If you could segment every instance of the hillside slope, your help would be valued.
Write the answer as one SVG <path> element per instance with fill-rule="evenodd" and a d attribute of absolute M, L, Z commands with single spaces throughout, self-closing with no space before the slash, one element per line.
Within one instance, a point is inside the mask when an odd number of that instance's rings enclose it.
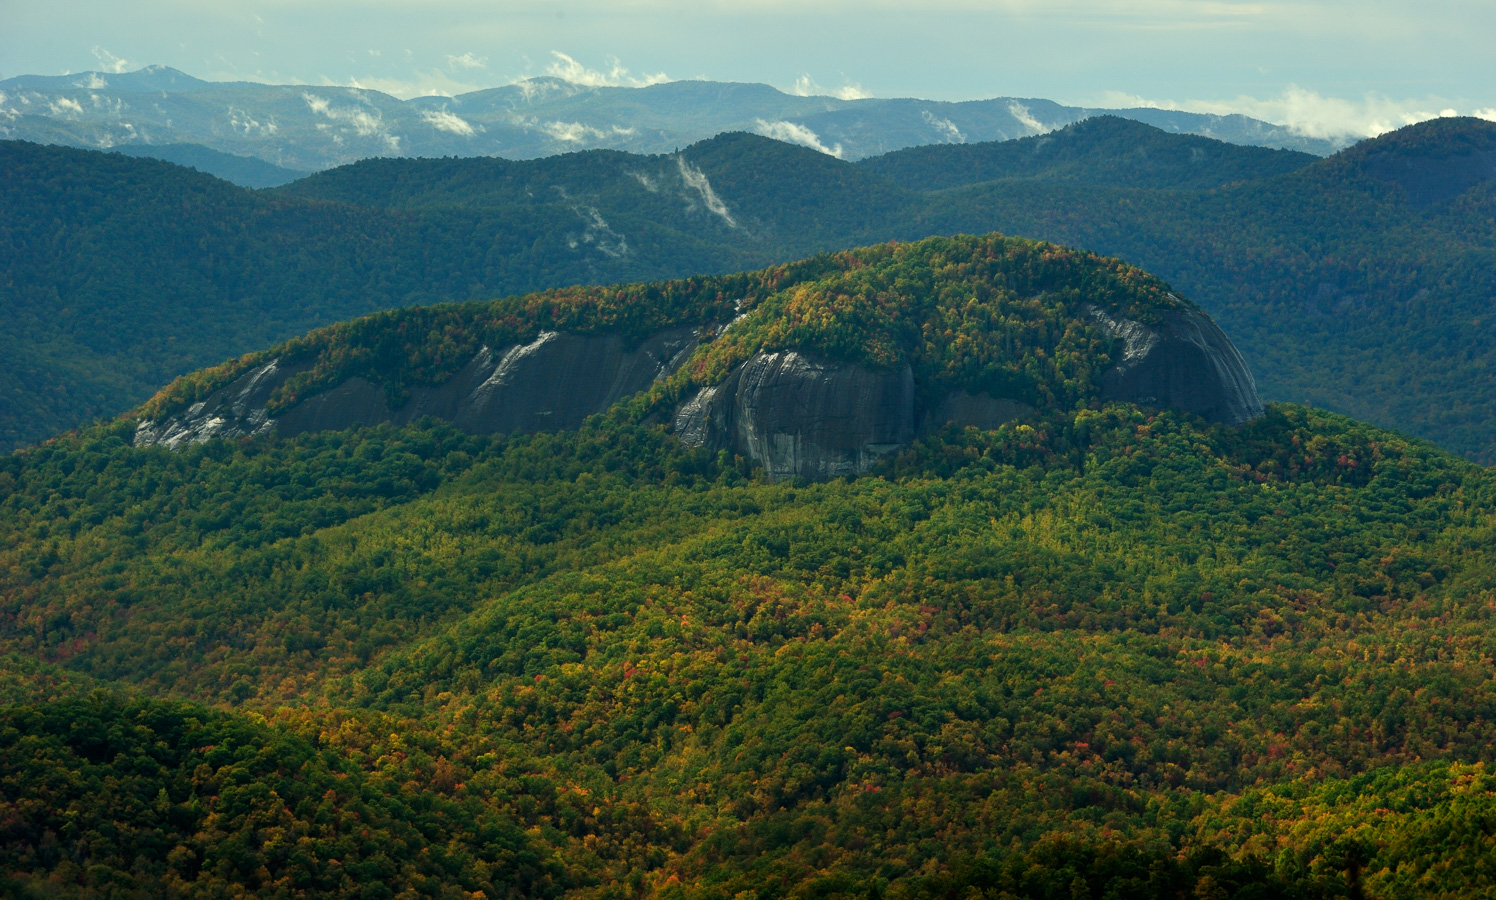
<path fill-rule="evenodd" d="M 0 860 L 13 892 L 380 896 L 759 897 L 889 896 L 1298 897 L 1479 895 L 1494 888 L 1489 825 L 1496 810 L 1491 552 L 1496 493 L 1492 472 L 1435 449 L 1337 416 L 1280 404 L 1238 427 L 1104 399 L 1106 365 L 1120 354 L 1083 301 L 1147 322 L 1179 305 L 1159 281 L 1120 263 L 1045 245 L 987 237 L 870 248 L 740 276 L 569 291 L 373 316 L 312 335 L 299 345 L 319 360 L 301 386 L 383 373 L 388 391 L 439 380 L 499 331 L 543 327 L 628 334 L 748 312 L 672 375 L 573 429 L 511 436 L 472 434 L 437 421 L 137 448 L 136 419 L 184 409 L 259 361 L 247 358 L 182 380 L 133 416 L 0 459 L 0 684 L 12 704 L 0 710 Z M 689 446 L 666 423 L 694 385 L 723 384 L 736 360 L 779 347 L 889 371 L 905 359 L 924 379 L 974 391 L 1026 372 L 1053 400 L 996 427 L 938 426 L 854 479 L 772 481 L 742 453 Z"/>
<path fill-rule="evenodd" d="M 134 167 L 76 151 L 8 144 L 0 221 L 8 274 L 0 289 L 22 323 L 1 365 L 0 439 L 8 446 L 37 441 L 90 416 L 124 410 L 171 376 L 350 315 L 416 302 L 496 296 L 572 283 L 602 283 L 738 270 L 877 240 L 1000 230 L 1121 256 L 1163 277 L 1217 319 L 1232 334 L 1268 398 L 1308 402 L 1426 437 L 1479 460 L 1496 460 L 1496 405 L 1486 388 L 1496 364 L 1487 315 L 1496 242 L 1487 156 L 1496 125 L 1467 119 L 1425 123 L 1359 146 L 1328 160 L 1270 176 L 1289 155 L 1210 143 L 1208 163 L 1138 169 L 1130 155 L 1136 124 L 1102 118 L 1043 138 L 1058 165 L 1020 168 L 1027 176 L 926 192 L 907 190 L 873 174 L 878 161 L 856 165 L 752 135 L 727 135 L 666 156 L 643 157 L 599 151 L 524 162 L 489 160 L 376 160 L 325 173 L 264 195 L 222 189 L 184 216 L 179 205 L 197 182 L 143 160 Z M 1144 131 L 1150 159 L 1189 159 L 1202 139 Z M 969 146 L 922 150 L 922 170 L 960 172 Z"/>
<path fill-rule="evenodd" d="M 913 190 L 928 191 L 1001 180 L 1039 180 L 1133 188 L 1206 190 L 1234 182 L 1267 178 L 1292 172 L 1317 160 L 1308 153 L 1253 147 L 1240 147 L 1204 137 L 1172 135 L 1142 123 L 1111 116 L 1098 116 L 1067 127 L 1059 134 L 969 144 L 915 147 L 868 159 L 859 168 Z"/>

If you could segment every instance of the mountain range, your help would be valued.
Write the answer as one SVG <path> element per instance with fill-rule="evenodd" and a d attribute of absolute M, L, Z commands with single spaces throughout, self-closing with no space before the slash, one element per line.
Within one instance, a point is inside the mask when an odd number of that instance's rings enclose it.
<path fill-rule="evenodd" d="M 166 145 L 193 144 L 234 156 L 253 157 L 284 170 L 281 180 L 370 157 L 496 156 L 523 159 L 600 147 L 647 155 L 671 152 L 725 132 L 748 131 L 798 143 L 853 161 L 911 146 L 1004 140 L 1043 133 L 1107 111 L 1173 132 L 1199 134 L 1235 143 L 1292 148 L 1326 155 L 1337 145 L 1255 119 L 1155 109 L 1095 110 L 1042 100 L 1004 97 L 962 102 L 790 95 L 766 85 L 684 81 L 635 88 L 586 86 L 547 76 L 449 97 L 403 99 L 361 88 L 203 81 L 167 67 L 153 66 L 126 74 L 90 72 L 64 76 L 20 76 L 0 81 L 0 137 L 100 149 L 118 148 L 180 161 Z M 233 181 L 240 178 L 238 166 L 202 169 Z M 235 182 L 259 188 L 268 184 L 263 170 Z M 197 165 L 217 163 L 199 152 Z"/>
<path fill-rule="evenodd" d="M 1122 256 L 1160 275 L 1221 322 L 1239 345 L 1267 398 L 1311 403 L 1431 439 L 1479 460 L 1496 459 L 1496 402 L 1485 389 L 1496 363 L 1490 334 L 1494 125 L 1452 118 L 1410 127 L 1324 159 L 1173 134 L 1117 117 L 1095 117 L 1052 133 L 1008 142 L 912 148 L 855 163 L 751 134 L 727 135 L 660 156 L 593 150 L 540 159 L 382 159 L 340 167 L 268 192 L 253 192 L 152 160 L 16 142 L 1 145 L 5 299 L 16 326 L 2 336 L 0 439 L 12 447 L 136 404 L 173 376 L 349 316 L 408 304 L 496 296 L 567 284 L 634 281 L 738 270 L 879 240 L 998 230 Z"/>

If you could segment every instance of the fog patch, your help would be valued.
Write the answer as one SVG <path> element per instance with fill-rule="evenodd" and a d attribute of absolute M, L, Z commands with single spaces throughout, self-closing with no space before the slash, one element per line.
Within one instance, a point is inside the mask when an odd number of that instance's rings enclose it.
<path fill-rule="evenodd" d="M 400 136 L 387 134 L 380 110 L 361 107 L 334 107 L 327 99 L 304 91 L 302 97 L 312 111 L 327 118 L 332 122 L 345 125 L 351 128 L 357 137 L 376 137 L 381 138 L 391 152 L 399 152 Z M 341 135 L 334 135 L 335 143 L 341 144 Z M 327 130 L 327 125 L 318 124 L 319 130 Z"/>
<path fill-rule="evenodd" d="M 681 156 L 676 156 L 681 177 L 685 185 L 697 193 L 708 210 L 721 218 L 731 228 L 737 228 L 738 224 L 730 213 L 725 204 L 715 192 L 706 176 L 700 169 L 693 166 Z"/>
<path fill-rule="evenodd" d="M 1042 135 L 1054 130 L 1052 126 L 1047 126 L 1034 117 L 1027 106 L 1016 101 L 1009 101 L 1008 110 L 1011 115 L 1035 135 Z"/>
<path fill-rule="evenodd" d="M 921 111 L 923 120 L 929 125 L 941 136 L 945 143 L 966 143 L 966 137 L 952 121 L 935 115 L 927 109 Z"/>
<path fill-rule="evenodd" d="M 771 122 L 758 118 L 755 128 L 756 133 L 769 138 L 806 147 L 839 159 L 843 157 L 843 148 L 839 143 L 830 148 L 824 144 L 816 133 L 803 125 L 785 120 Z"/>
<path fill-rule="evenodd" d="M 636 77 L 622 65 L 618 58 L 613 57 L 611 70 L 606 72 L 590 69 L 565 53 L 552 50 L 553 62 L 546 68 L 546 74 L 573 84 L 589 87 L 645 87 L 671 81 L 663 72 Z"/>
<path fill-rule="evenodd" d="M 475 127 L 469 122 L 450 112 L 445 107 L 439 111 L 423 111 L 422 116 L 423 120 L 437 130 L 460 136 L 469 137 L 476 133 Z"/>

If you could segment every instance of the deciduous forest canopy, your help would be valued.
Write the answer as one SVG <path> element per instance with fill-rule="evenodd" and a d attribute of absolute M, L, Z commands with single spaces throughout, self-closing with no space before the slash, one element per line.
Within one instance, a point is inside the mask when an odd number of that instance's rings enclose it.
<path fill-rule="evenodd" d="M 134 419 L 185 405 L 253 360 L 186 378 L 136 413 L 0 458 L 0 863 L 21 896 L 686 897 L 1341 897 L 1468 896 L 1496 890 L 1492 556 L 1496 481 L 1489 470 L 1426 443 L 1305 406 L 1279 403 L 1241 428 L 1100 399 L 1094 386 L 1119 346 L 1090 332 L 1074 304 L 1097 295 L 1145 320 L 1170 289 L 1135 267 L 1059 247 L 991 236 L 864 248 L 752 273 L 396 311 L 330 328 L 291 344 L 345 375 L 376 350 L 391 387 L 434 377 L 497 328 L 637 329 L 748 312 L 676 375 L 569 432 L 481 437 L 435 422 L 159 448 L 133 447 Z M 769 482 L 742 457 L 688 447 L 659 422 L 688 385 L 746 352 L 779 346 L 882 366 L 910 360 L 922 381 L 977 388 L 988 370 L 1026 370 L 1051 401 L 995 430 L 938 429 L 855 480 Z"/>

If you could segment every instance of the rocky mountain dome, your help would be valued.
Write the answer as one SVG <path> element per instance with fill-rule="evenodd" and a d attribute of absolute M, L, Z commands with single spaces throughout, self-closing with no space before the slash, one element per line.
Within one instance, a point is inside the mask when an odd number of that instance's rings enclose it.
<path fill-rule="evenodd" d="M 860 474 L 922 435 L 952 424 L 988 428 L 1079 403 L 1124 402 L 1185 412 L 1235 427 L 1263 413 L 1252 376 L 1232 343 L 1209 318 L 1152 278 L 1124 264 L 1044 244 L 988 235 L 883 245 L 747 275 L 641 288 L 580 289 L 502 301 L 386 314 L 377 321 L 333 329 L 241 361 L 183 406 L 190 385 L 167 390 L 139 419 L 133 443 L 174 447 L 216 438 L 295 434 L 436 417 L 473 433 L 527 433 L 574 428 L 630 397 L 648 392 L 641 406 L 690 444 L 732 451 L 764 467 L 771 478 L 825 479 Z M 379 365 L 347 365 L 394 332 L 418 334 L 436 324 L 472 347 L 441 354 L 446 366 L 420 376 Z M 617 325 L 618 304 L 649 302 L 638 291 L 676 299 L 675 309 L 657 308 L 647 334 Z M 417 361 L 431 349 L 423 344 L 412 354 Z"/>

